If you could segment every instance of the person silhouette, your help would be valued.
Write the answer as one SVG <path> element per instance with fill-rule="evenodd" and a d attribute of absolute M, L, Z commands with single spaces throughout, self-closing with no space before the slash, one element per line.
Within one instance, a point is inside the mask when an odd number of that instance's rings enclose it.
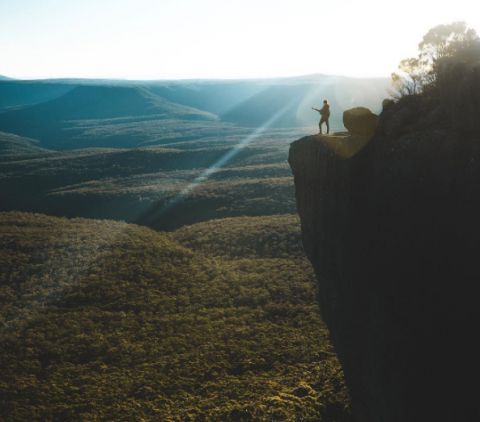
<path fill-rule="evenodd" d="M 322 134 L 322 124 L 325 123 L 326 125 L 327 131 L 326 133 L 328 136 L 329 132 L 329 125 L 330 109 L 330 105 L 329 105 L 327 100 L 324 100 L 322 109 L 312 108 L 314 110 L 320 113 L 321 119 L 320 117 L 319 128 L 319 134 Z"/>

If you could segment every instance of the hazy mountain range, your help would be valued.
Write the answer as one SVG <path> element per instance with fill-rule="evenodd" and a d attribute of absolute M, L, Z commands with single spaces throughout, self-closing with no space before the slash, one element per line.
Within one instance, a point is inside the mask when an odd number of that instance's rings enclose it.
<path fill-rule="evenodd" d="M 40 142 L 41 147 L 64 149 L 95 146 L 130 147 L 148 143 L 154 138 L 165 138 L 165 127 L 171 132 L 189 122 L 198 130 L 202 123 L 220 128 L 227 126 L 287 128 L 310 127 L 315 129 L 319 115 L 310 108 L 319 105 L 325 97 L 329 99 L 332 109 L 331 123 L 334 129 L 342 130 L 341 116 L 344 109 L 359 105 L 370 107 L 374 111 L 378 111 L 382 100 L 387 94 L 388 81 L 384 79 L 359 79 L 321 75 L 313 75 L 293 78 L 245 80 L 138 81 L 66 79 L 29 81 L 11 80 L 0 80 L 0 130 L 36 139 Z"/>

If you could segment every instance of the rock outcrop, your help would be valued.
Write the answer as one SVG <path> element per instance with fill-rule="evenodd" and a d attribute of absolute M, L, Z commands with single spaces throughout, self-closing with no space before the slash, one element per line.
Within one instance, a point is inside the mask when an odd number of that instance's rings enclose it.
<path fill-rule="evenodd" d="M 366 136 L 370 137 L 374 134 L 378 124 L 378 116 L 371 112 L 368 108 L 362 107 L 357 107 L 344 111 L 343 116 L 343 123 L 345 127 L 352 135 Z"/>
<path fill-rule="evenodd" d="M 477 398 L 478 365 L 479 299 L 477 286 L 480 280 L 478 257 L 480 249 L 480 134 L 472 129 L 478 120 L 471 116 L 461 118 L 472 123 L 461 130 L 451 122 L 446 121 L 442 106 L 435 108 L 415 96 L 390 105 L 380 115 L 378 128 L 373 138 L 359 147 L 357 137 L 341 137 L 342 148 L 335 147 L 333 138 L 314 136 L 302 138 L 291 145 L 289 160 L 295 180 L 297 206 L 301 221 L 304 247 L 317 275 L 320 305 L 345 372 L 357 418 L 362 422 L 479 421 L 480 409 Z M 480 104 L 479 92 L 469 95 L 468 104 Z"/>

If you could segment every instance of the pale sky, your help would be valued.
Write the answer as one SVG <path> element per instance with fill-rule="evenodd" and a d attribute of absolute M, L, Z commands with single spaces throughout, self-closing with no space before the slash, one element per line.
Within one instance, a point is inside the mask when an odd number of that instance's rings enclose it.
<path fill-rule="evenodd" d="M 138 0 L 0 0 L 0 75 L 22 78 L 80 77 L 93 78 L 160 79 L 209 78 L 242 78 L 292 76 L 318 73 L 354 76 L 389 76 L 401 59 L 415 54 L 417 45 L 427 30 L 438 24 L 462 19 L 480 33 L 480 2 L 471 0 L 438 1 L 408 0 L 391 2 L 384 0 Z"/>

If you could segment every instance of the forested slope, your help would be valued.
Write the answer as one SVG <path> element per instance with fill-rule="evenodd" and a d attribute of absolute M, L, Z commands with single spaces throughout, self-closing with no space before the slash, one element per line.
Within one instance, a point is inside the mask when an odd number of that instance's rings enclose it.
<path fill-rule="evenodd" d="M 2 370 L 0 385 L 0 419 L 11 421 L 38 420 L 244 420 L 257 419 L 349 421 L 348 401 L 340 367 L 328 339 L 328 333 L 319 316 L 311 267 L 299 254 L 287 259 L 281 242 L 265 239 L 273 248 L 256 258 L 248 251 L 256 250 L 255 240 L 239 233 L 246 220 L 228 219 L 182 229 L 179 233 L 167 234 L 128 224 L 104 220 L 68 219 L 23 213 L 0 213 L 0 366 Z M 195 244 L 199 231 L 216 227 L 212 243 L 241 243 L 244 247 L 221 254 L 216 246 L 210 249 L 208 237 Z M 285 234 L 278 235 L 299 252 L 298 235 L 294 233 L 295 216 L 275 217 L 275 224 L 284 222 Z M 267 218 L 249 220 L 248 225 L 266 237 L 270 223 Z"/>

